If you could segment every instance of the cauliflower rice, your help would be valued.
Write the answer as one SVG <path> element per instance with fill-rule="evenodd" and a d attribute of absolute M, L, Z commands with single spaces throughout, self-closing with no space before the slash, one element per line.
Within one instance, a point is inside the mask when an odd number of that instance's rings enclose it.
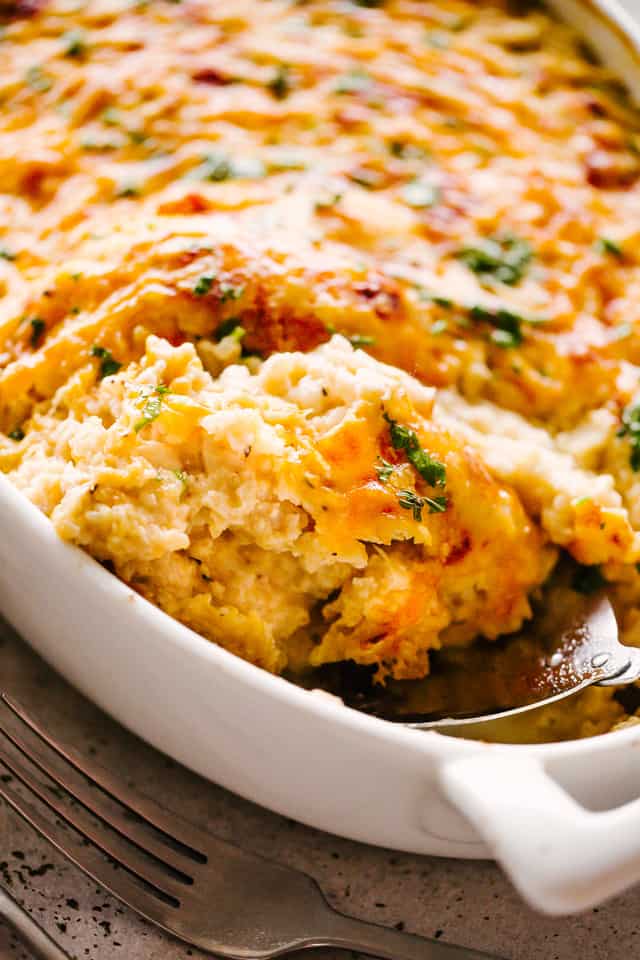
<path fill-rule="evenodd" d="M 577 590 L 608 586 L 626 643 L 640 644 L 640 186 L 640 116 L 614 77 L 591 57 L 578 36 L 539 7 L 492 0 L 273 2 L 166 2 L 19 0 L 2 6 L 7 21 L 0 45 L 0 468 L 50 519 L 61 537 L 84 548 L 144 596 L 206 638 L 270 671 L 297 675 L 346 660 L 371 669 L 379 683 L 425 677 L 432 651 L 510 634 L 525 625 L 559 561 L 572 558 Z M 611 690 L 595 690 L 541 718 L 541 737 L 560 738 L 603 732 L 626 718 Z"/>

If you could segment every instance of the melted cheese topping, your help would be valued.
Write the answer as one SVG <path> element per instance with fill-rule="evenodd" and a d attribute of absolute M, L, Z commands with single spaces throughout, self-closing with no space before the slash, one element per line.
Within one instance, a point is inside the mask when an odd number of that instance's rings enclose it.
<path fill-rule="evenodd" d="M 630 639 L 636 635 L 640 515 L 634 403 L 640 368 L 640 119 L 611 73 L 593 61 L 576 33 L 538 8 L 517 16 L 503 0 L 389 0 L 385 3 L 239 0 L 235 3 L 93 0 L 81 5 L 15 0 L 0 46 L 0 464 L 52 517 L 66 504 L 59 530 L 136 580 L 119 546 L 102 553 L 104 529 L 83 528 L 67 500 L 88 465 L 68 443 L 68 429 L 100 419 L 107 432 L 126 415 L 123 397 L 167 349 L 185 362 L 182 345 L 190 342 L 188 394 L 204 421 L 223 368 L 238 360 L 258 378 L 248 393 L 262 392 L 270 355 L 303 350 L 325 366 L 353 360 L 316 349 L 338 331 L 382 362 L 404 369 L 440 393 L 417 426 L 438 456 L 472 458 L 459 475 L 451 468 L 450 513 L 425 526 L 471 532 L 474 549 L 483 543 L 494 596 L 489 620 L 483 591 L 458 619 L 448 605 L 419 599 L 443 574 L 423 570 L 425 544 L 409 511 L 382 535 L 389 493 L 376 484 L 344 513 L 337 509 L 325 543 L 356 537 L 392 548 L 399 567 L 391 577 L 388 554 L 368 586 L 348 548 L 341 561 L 353 566 L 308 589 L 287 629 L 275 629 L 277 603 L 267 617 L 253 610 L 274 646 L 271 653 L 242 653 L 276 670 L 287 660 L 286 644 L 323 596 L 334 624 L 308 655 L 315 662 L 349 657 L 413 676 L 427 668 L 424 652 L 450 630 L 460 641 L 513 628 L 528 611 L 526 596 L 547 570 L 552 543 L 619 583 L 621 621 Z M 308 439 L 340 488 L 358 487 L 380 454 L 380 418 L 326 441 L 321 432 Z M 416 603 L 397 616 L 425 627 L 406 670 L 386 627 L 345 611 L 395 590 Z M 151 599 L 224 644 L 218 628 L 184 611 L 194 587 L 175 571 L 176 591 L 170 598 L 149 585 Z M 175 528 L 153 561 L 176 564 L 193 545 L 199 515 Z M 528 554 L 518 585 L 506 585 L 495 572 L 511 549 Z M 33 487 L 33 462 L 52 465 L 49 488 Z M 491 544 L 506 517 L 514 534 L 495 555 Z M 139 455 L 135 429 L 122 449 L 123 465 Z M 412 474 L 403 478 L 417 496 L 435 495 Z M 122 536 L 135 528 L 136 491 Z M 174 451 L 168 458 L 182 472 L 190 457 Z M 365 568 L 375 569 L 379 550 L 369 546 Z M 212 589 L 207 604 L 218 609 L 224 597 Z M 378 415 L 387 374 L 379 373 Z M 249 617 L 246 600 L 233 603 L 227 604 Z M 166 480 L 178 501 L 183 483 Z M 298 371 L 301 355 L 292 353 L 287 364 Z M 295 509 L 307 509 L 298 491 Z"/>

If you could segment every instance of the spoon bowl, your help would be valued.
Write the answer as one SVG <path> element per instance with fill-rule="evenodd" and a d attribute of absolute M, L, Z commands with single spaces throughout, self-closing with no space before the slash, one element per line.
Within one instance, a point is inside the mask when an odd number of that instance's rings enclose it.
<path fill-rule="evenodd" d="M 349 705 L 385 720 L 415 729 L 432 730 L 468 737 L 486 738 L 498 732 L 495 725 L 519 715 L 537 710 L 574 695 L 592 685 L 619 686 L 630 684 L 640 678 L 640 650 L 620 644 L 616 617 L 608 597 L 602 592 L 585 596 L 571 590 L 562 590 L 561 603 L 551 602 L 529 631 L 498 642 L 488 642 L 468 648 L 450 648 L 435 656 L 432 673 L 426 680 L 391 684 L 386 688 L 374 687 L 365 693 L 352 694 L 336 691 Z"/>

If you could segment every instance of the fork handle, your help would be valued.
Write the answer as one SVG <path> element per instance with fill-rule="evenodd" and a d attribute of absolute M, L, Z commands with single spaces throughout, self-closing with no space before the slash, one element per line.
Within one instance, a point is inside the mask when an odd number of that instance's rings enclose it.
<path fill-rule="evenodd" d="M 309 943 L 309 946 L 327 946 L 360 952 L 386 960 L 501 960 L 497 957 L 461 946 L 451 945 L 434 939 L 424 938 L 373 923 L 362 921 L 342 915 L 332 910 L 326 921 L 330 936 L 321 942 Z"/>
<path fill-rule="evenodd" d="M 17 934 L 38 960 L 70 960 L 69 955 L 61 950 L 33 918 L 19 905 L 2 884 L 0 884 L 0 916 Z"/>

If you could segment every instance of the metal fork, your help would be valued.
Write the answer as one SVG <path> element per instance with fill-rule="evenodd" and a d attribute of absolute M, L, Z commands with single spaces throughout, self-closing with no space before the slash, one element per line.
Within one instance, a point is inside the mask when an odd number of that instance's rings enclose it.
<path fill-rule="evenodd" d="M 232 960 L 266 960 L 294 950 L 323 946 L 354 950 L 390 960 L 493 960 L 486 954 L 343 916 L 328 905 L 315 881 L 305 874 L 267 860 L 214 837 L 124 786 L 99 766 L 56 742 L 21 706 L 4 695 L 0 697 L 0 761 L 12 776 L 0 778 L 0 796 L 23 818 L 76 865 L 132 909 L 183 941 Z M 43 805 L 56 815 L 55 821 L 43 811 Z M 25 799 L 25 793 L 37 800 L 37 806 Z"/>

